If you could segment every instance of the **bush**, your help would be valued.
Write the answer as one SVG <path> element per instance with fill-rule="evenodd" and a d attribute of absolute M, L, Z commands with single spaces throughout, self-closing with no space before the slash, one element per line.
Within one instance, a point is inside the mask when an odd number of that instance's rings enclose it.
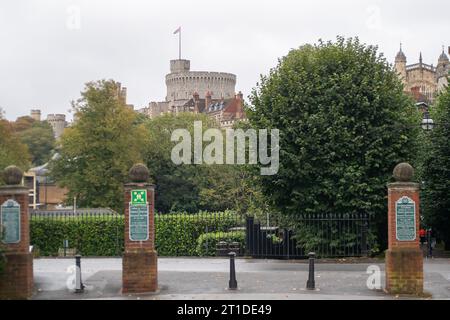
<path fill-rule="evenodd" d="M 50 217 L 31 218 L 30 225 L 31 244 L 37 248 L 42 256 L 57 256 L 59 248 L 63 247 L 63 240 L 69 240 L 69 247 L 77 249 L 78 253 L 85 256 L 116 256 L 121 255 L 124 249 L 124 216 L 92 217 Z M 161 215 L 155 215 L 155 226 L 156 230 L 155 245 L 159 256 L 196 256 L 197 239 L 204 233 L 217 232 L 225 232 L 233 227 L 245 225 L 244 219 L 232 212 L 227 211 L 218 213 L 201 212 L 196 214 L 176 213 Z"/>
<path fill-rule="evenodd" d="M 180 213 L 162 215 L 158 215 L 155 220 L 156 230 L 156 248 L 160 256 L 195 256 L 198 254 L 196 249 L 197 245 L 197 239 L 203 234 L 213 232 L 225 232 L 234 227 L 244 225 L 244 219 L 234 213 L 229 211 L 215 213 L 201 212 L 197 214 L 178 214 Z"/>
<path fill-rule="evenodd" d="M 216 247 L 217 243 L 222 241 L 230 243 L 233 242 L 239 242 L 241 250 L 245 249 L 245 231 L 232 231 L 230 232 L 214 232 L 202 234 L 197 240 L 197 244 L 196 251 L 199 256 L 216 256 Z"/>
<path fill-rule="evenodd" d="M 115 256 L 119 255 L 123 252 L 124 242 L 123 235 L 124 231 L 124 221 L 123 216 L 106 217 L 72 218 L 44 218 L 32 219 L 30 222 L 30 230 L 31 244 L 37 247 L 43 256 L 58 256 L 58 249 L 63 247 L 63 241 L 68 239 L 70 248 L 76 248 L 79 254 L 86 256 Z"/>

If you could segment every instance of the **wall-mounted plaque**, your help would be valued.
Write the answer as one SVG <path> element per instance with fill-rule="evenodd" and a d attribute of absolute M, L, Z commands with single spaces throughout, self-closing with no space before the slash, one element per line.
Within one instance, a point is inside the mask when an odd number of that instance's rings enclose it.
<path fill-rule="evenodd" d="M 148 203 L 142 204 L 135 204 L 129 203 L 129 239 L 132 241 L 145 241 L 149 239 L 149 207 Z"/>
<path fill-rule="evenodd" d="M 0 208 L 0 227 L 2 228 L 3 232 L 2 242 L 7 244 L 18 243 L 20 242 L 21 225 L 20 220 L 20 205 L 16 201 L 12 200 L 8 200 L 2 204 Z"/>
<path fill-rule="evenodd" d="M 396 203 L 396 239 L 399 241 L 414 241 L 416 238 L 416 221 L 415 202 L 410 198 L 406 196 L 399 199 Z"/>

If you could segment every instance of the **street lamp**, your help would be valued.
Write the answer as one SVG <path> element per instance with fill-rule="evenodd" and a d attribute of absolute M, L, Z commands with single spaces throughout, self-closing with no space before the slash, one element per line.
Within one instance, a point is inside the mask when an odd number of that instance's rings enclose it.
<path fill-rule="evenodd" d="M 429 113 L 425 111 L 421 124 L 423 130 L 428 131 L 432 130 L 434 127 L 434 121 L 429 117 Z"/>

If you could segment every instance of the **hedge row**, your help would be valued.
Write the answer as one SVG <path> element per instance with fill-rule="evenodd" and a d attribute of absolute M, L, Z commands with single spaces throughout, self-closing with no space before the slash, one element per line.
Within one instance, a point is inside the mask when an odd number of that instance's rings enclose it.
<path fill-rule="evenodd" d="M 124 247 L 124 221 L 123 216 L 95 216 L 87 218 L 50 218 L 44 217 L 30 220 L 30 227 L 31 244 L 38 248 L 40 256 L 57 256 L 59 250 L 63 245 L 63 240 L 69 240 L 69 248 L 76 248 L 81 255 L 88 256 L 117 256 L 122 254 Z M 156 230 L 155 245 L 160 256 L 195 256 L 204 253 L 197 251 L 199 237 L 206 233 L 217 232 L 225 232 L 234 227 L 244 225 L 244 219 L 231 212 L 211 213 L 201 212 L 197 214 L 188 214 L 180 213 L 155 216 L 155 226 Z"/>
<path fill-rule="evenodd" d="M 155 219 L 156 233 L 156 248 L 160 256 L 194 256 L 198 255 L 197 249 L 197 240 L 202 234 L 214 232 L 225 232 L 234 227 L 243 225 L 243 219 L 241 219 L 235 214 L 231 212 L 217 213 L 210 213 L 203 212 L 194 215 L 182 214 L 176 214 L 160 215 Z"/>
<path fill-rule="evenodd" d="M 94 217 L 87 219 L 52 219 L 44 218 L 30 221 L 30 230 L 31 244 L 35 246 L 41 256 L 57 256 L 59 249 L 63 247 L 63 241 L 68 240 L 69 244 L 69 248 L 76 248 L 81 255 L 86 256 L 118 256 L 123 252 L 124 242 L 123 234 L 124 226 L 124 222 L 123 217 L 119 216 L 114 218 L 110 217 Z"/>

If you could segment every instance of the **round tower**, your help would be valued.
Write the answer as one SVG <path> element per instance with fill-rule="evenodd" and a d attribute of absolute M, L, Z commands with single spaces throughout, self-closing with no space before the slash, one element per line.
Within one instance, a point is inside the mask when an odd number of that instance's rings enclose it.
<path fill-rule="evenodd" d="M 187 100 L 192 98 L 195 93 L 203 93 L 210 92 L 212 99 L 233 98 L 235 94 L 236 79 L 236 75 L 228 73 L 216 72 L 190 71 L 190 60 L 170 60 L 170 67 L 171 73 L 166 76 L 166 82 L 167 90 L 166 101 Z"/>
<path fill-rule="evenodd" d="M 405 55 L 402 50 L 402 45 L 400 45 L 400 50 L 397 54 L 395 60 L 395 64 L 394 66 L 397 73 L 399 74 L 400 78 L 405 85 L 407 78 L 406 66 L 407 60 Z"/>
<path fill-rule="evenodd" d="M 55 138 L 58 139 L 62 134 L 66 126 L 66 116 L 63 114 L 49 114 L 47 117 L 47 121 L 51 126 L 52 127 Z"/>

